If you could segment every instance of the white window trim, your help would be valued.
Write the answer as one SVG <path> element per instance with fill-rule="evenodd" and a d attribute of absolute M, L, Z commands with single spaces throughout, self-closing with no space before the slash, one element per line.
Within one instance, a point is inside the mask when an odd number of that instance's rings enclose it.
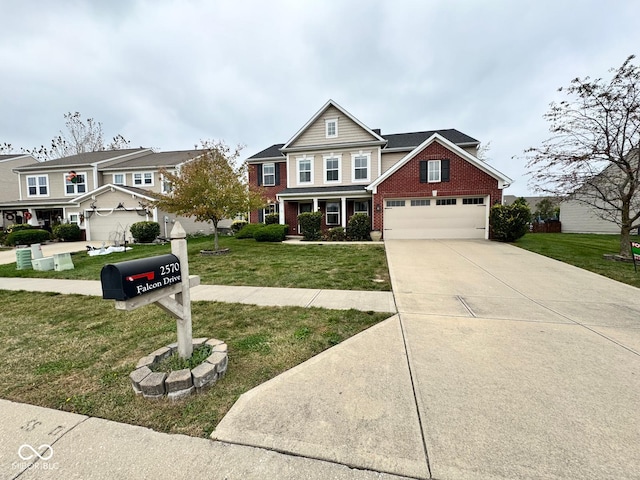
<path fill-rule="evenodd" d="M 275 163 L 265 163 L 264 165 L 263 163 L 262 184 L 264 186 L 275 186 L 275 181 L 276 173 L 275 175 L 276 170 Z M 266 179 L 265 168 L 270 165 L 273 169 L 273 173 L 268 175 L 273 176 L 273 182 L 271 183 L 267 183 Z"/>
<path fill-rule="evenodd" d="M 342 182 L 342 155 L 340 154 L 335 155 L 333 153 L 323 156 L 323 179 L 325 184 L 337 184 Z M 328 173 L 327 165 L 327 161 L 331 159 L 337 159 L 338 163 L 337 169 L 338 171 L 338 180 L 327 180 L 327 171 Z"/>
<path fill-rule="evenodd" d="M 437 183 L 441 182 L 441 160 L 429 160 L 427 163 L 427 179 L 428 183 Z M 431 165 L 437 165 L 437 179 L 431 179 L 431 171 L 432 173 Z M 435 168 L 433 171 L 436 172 Z"/>
<path fill-rule="evenodd" d="M 351 154 L 352 160 L 351 165 L 352 183 L 370 183 L 372 165 L 371 167 L 371 152 L 367 152 L 359 151 L 361 152 Z M 366 178 L 360 179 L 356 179 L 356 172 L 355 161 L 357 157 L 366 157 L 367 161 L 367 174 Z"/>
<path fill-rule="evenodd" d="M 80 223 L 80 214 L 78 213 L 70 213 L 68 219 L 70 224 L 74 224 L 79 225 Z"/>
<path fill-rule="evenodd" d="M 329 119 L 325 119 L 325 134 L 326 138 L 337 138 L 338 136 L 338 118 L 327 118 Z M 330 134 L 329 131 L 329 125 L 331 125 L 332 123 L 335 127 L 334 132 L 334 134 Z"/>
<path fill-rule="evenodd" d="M 167 184 L 171 183 L 166 179 L 165 175 L 160 174 L 160 185 L 161 193 L 166 194 L 170 194 L 173 190 L 173 188 L 168 189 L 166 188 Z"/>
<path fill-rule="evenodd" d="M 298 185 L 310 185 L 314 183 L 314 157 L 305 155 L 301 157 L 297 157 L 296 162 L 296 179 Z M 300 165 L 302 161 L 306 161 L 310 162 L 310 181 L 306 182 L 300 182 L 300 176 L 301 171 L 300 169 Z"/>
<path fill-rule="evenodd" d="M 331 226 L 340 225 L 341 211 L 341 206 L 340 202 L 327 202 L 326 206 L 325 207 L 325 222 L 327 226 Z M 329 220 L 329 215 L 336 215 L 338 220 L 334 223 L 329 223 L 328 218 Z M 337 212 L 329 212 L 329 205 L 337 205 Z"/>
<path fill-rule="evenodd" d="M 153 172 L 149 171 L 144 171 L 146 172 L 134 172 L 132 175 L 132 182 L 133 186 L 140 187 L 150 187 L 154 186 L 154 176 Z M 151 183 L 149 184 L 144 183 L 144 179 L 147 174 L 151 174 Z M 141 177 L 142 183 L 138 184 L 136 184 L 136 175 L 140 175 Z"/>
<path fill-rule="evenodd" d="M 354 203 L 354 214 L 359 213 L 364 213 L 368 215 L 370 215 L 369 208 L 369 202 L 366 200 L 355 200 Z M 356 203 L 364 203 L 366 206 L 366 210 L 356 210 Z"/>
<path fill-rule="evenodd" d="M 85 192 L 77 192 L 77 184 L 70 183 L 74 187 L 74 191 L 71 193 L 67 193 L 67 179 L 68 173 L 63 174 L 63 178 L 64 190 L 65 196 L 75 197 L 86 193 L 89 191 L 88 184 L 88 178 L 86 172 L 76 172 L 76 176 L 83 176 L 84 178 Z"/>
<path fill-rule="evenodd" d="M 50 197 L 50 187 L 48 174 L 41 174 L 39 175 L 30 175 L 26 176 L 27 197 Z M 39 194 L 40 185 L 37 179 L 42 178 L 46 178 L 46 184 L 47 194 Z M 29 192 L 29 178 L 36 178 L 36 194 L 30 194 Z"/>
<path fill-rule="evenodd" d="M 126 186 L 126 173 L 122 172 L 117 172 L 119 173 L 113 173 L 112 176 L 112 183 L 115 185 L 119 185 Z M 122 175 L 123 179 L 123 183 L 118 184 L 115 180 L 116 175 Z"/>

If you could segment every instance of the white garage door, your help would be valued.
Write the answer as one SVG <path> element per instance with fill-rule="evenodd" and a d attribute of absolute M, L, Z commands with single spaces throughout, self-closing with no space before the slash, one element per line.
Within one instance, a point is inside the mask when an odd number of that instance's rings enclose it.
<path fill-rule="evenodd" d="M 126 235 L 126 241 L 132 240 L 129 228 L 131 224 L 146 220 L 146 217 L 138 215 L 135 211 L 114 211 L 107 215 L 108 211 L 98 215 L 96 211 L 87 222 L 87 239 L 94 241 L 104 241 L 112 244 L 116 241 L 123 243 L 123 235 Z"/>
<path fill-rule="evenodd" d="M 440 238 L 459 239 L 486 239 L 486 229 L 488 214 L 487 203 L 488 199 L 484 197 L 472 198 L 433 198 L 391 199 L 385 200 L 384 221 L 384 239 L 436 239 Z"/>

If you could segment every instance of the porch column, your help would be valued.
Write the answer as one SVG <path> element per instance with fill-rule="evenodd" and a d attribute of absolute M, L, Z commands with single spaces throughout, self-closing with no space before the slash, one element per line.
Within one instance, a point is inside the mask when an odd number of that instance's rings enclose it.
<path fill-rule="evenodd" d="M 346 197 L 341 197 L 341 226 L 344 228 L 348 227 L 347 226 L 347 201 Z"/>
<path fill-rule="evenodd" d="M 318 198 L 314 197 L 313 200 L 313 212 L 317 212 L 319 208 L 319 205 Z"/>
<path fill-rule="evenodd" d="M 279 200 L 279 223 L 283 225 L 286 223 L 285 216 L 285 204 L 284 200 L 280 199 Z"/>

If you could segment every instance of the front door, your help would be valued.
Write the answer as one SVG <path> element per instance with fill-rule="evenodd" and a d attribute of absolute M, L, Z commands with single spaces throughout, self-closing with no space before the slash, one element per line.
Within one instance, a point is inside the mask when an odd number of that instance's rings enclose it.
<path fill-rule="evenodd" d="M 308 202 L 310 203 L 299 203 L 298 206 L 298 214 L 310 212 L 314 211 L 313 210 L 313 203 Z M 301 234 L 301 227 L 299 223 L 298 224 L 298 234 Z"/>

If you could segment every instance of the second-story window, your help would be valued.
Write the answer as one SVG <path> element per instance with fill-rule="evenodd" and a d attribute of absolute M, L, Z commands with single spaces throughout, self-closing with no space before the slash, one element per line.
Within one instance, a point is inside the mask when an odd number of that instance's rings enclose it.
<path fill-rule="evenodd" d="M 263 166 L 263 186 L 275 186 L 275 165 L 272 163 L 265 163 Z"/>
<path fill-rule="evenodd" d="M 125 185 L 125 174 L 121 173 L 116 173 L 118 174 L 113 174 L 113 184 L 118 185 Z"/>
<path fill-rule="evenodd" d="M 325 167 L 325 183 L 335 183 L 340 182 L 340 155 L 328 155 L 324 157 Z"/>
<path fill-rule="evenodd" d="M 36 176 L 27 176 L 27 190 L 28 196 L 49 196 L 48 185 L 48 175 L 38 175 Z"/>
<path fill-rule="evenodd" d="M 299 159 L 298 160 L 298 183 L 301 184 L 308 183 L 312 183 L 313 180 L 312 175 L 312 169 L 313 163 L 311 158 L 304 157 Z"/>
<path fill-rule="evenodd" d="M 153 172 L 145 172 L 141 173 L 133 173 L 133 182 L 135 186 L 153 186 Z"/>
<path fill-rule="evenodd" d="M 65 175 L 65 195 L 75 195 L 79 194 L 86 193 L 87 189 L 86 178 L 86 173 L 80 173 L 72 171 Z"/>
<path fill-rule="evenodd" d="M 370 158 L 370 153 L 362 153 L 356 154 L 352 154 L 353 170 L 353 181 L 357 182 L 362 181 L 369 181 L 370 175 L 369 177 L 370 166 L 369 168 Z"/>

